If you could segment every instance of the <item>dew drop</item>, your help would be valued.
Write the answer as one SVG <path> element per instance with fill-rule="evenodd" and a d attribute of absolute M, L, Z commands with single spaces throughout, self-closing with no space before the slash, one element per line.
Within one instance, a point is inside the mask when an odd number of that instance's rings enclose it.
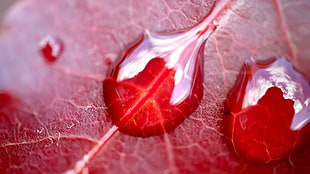
<path fill-rule="evenodd" d="M 131 135 L 145 137 L 163 134 L 174 129 L 180 124 L 197 108 L 203 95 L 203 56 L 204 44 L 207 39 L 214 31 L 216 27 L 213 23 L 225 8 L 229 1 L 223 1 L 227 3 L 218 3 L 208 17 L 188 31 L 183 32 L 162 34 L 152 33 L 146 30 L 141 40 L 126 51 L 125 55 L 113 67 L 104 83 L 104 100 L 114 124 L 118 127 L 121 132 Z"/>
<path fill-rule="evenodd" d="M 229 93 L 227 97 L 227 108 L 230 112 L 224 117 L 225 133 L 234 152 L 241 157 L 250 162 L 261 163 L 267 163 L 276 160 L 288 157 L 295 149 L 301 145 L 305 138 L 309 136 L 310 130 L 310 109 L 309 105 L 310 97 L 310 90 L 309 83 L 304 76 L 295 70 L 291 64 L 284 58 L 275 59 L 274 58 L 261 61 L 256 61 L 252 59 L 247 60 L 241 70 L 235 85 Z"/>
<path fill-rule="evenodd" d="M 47 62 L 54 62 L 59 58 L 63 51 L 64 47 L 64 46 L 62 42 L 59 38 L 50 36 L 46 36 L 40 43 L 40 50 L 42 55 Z"/>

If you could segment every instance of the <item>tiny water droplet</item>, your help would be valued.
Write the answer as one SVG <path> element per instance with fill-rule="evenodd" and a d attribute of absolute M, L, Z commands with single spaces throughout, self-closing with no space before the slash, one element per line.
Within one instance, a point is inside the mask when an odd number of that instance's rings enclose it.
<path fill-rule="evenodd" d="M 41 53 L 46 61 L 50 62 L 54 62 L 55 61 L 59 58 L 63 51 L 64 47 L 63 43 L 62 42 L 59 38 L 50 36 L 46 36 L 40 43 L 40 49 Z"/>

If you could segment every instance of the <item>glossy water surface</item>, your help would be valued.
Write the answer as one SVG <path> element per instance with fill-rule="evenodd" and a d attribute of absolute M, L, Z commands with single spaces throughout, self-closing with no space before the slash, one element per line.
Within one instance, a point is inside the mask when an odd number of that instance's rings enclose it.
<path fill-rule="evenodd" d="M 104 83 L 104 97 L 108 110 L 114 124 L 118 126 L 120 131 L 127 134 L 144 137 L 161 134 L 174 129 L 197 108 L 203 95 L 203 50 L 205 41 L 215 29 L 216 25 L 210 24 L 210 19 L 206 19 L 188 31 L 175 33 L 163 34 L 159 34 L 151 33 L 146 30 L 142 39 L 129 49 L 124 56 L 112 69 Z"/>
<path fill-rule="evenodd" d="M 303 139 L 309 135 L 309 125 L 310 111 L 309 107 L 310 95 L 310 89 L 309 84 L 305 78 L 293 68 L 291 64 L 284 58 L 278 59 L 269 59 L 262 61 L 257 61 L 250 59 L 245 63 L 240 73 L 237 81 L 234 87 L 228 95 L 227 104 L 230 114 L 225 119 L 225 132 L 234 151 L 243 158 L 251 162 L 268 162 L 287 157 L 299 146 L 302 144 Z"/>

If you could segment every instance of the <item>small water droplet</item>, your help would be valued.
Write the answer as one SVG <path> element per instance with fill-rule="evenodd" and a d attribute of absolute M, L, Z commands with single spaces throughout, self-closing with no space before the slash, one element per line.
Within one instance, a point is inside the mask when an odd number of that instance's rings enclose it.
<path fill-rule="evenodd" d="M 46 36 L 40 43 L 40 49 L 41 53 L 45 59 L 45 60 L 49 62 L 53 62 L 57 60 L 62 53 L 64 47 L 62 42 L 59 38 L 50 36 Z"/>

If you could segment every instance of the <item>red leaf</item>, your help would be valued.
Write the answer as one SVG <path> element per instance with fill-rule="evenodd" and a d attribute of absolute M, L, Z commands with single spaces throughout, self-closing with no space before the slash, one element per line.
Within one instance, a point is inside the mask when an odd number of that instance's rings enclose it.
<path fill-rule="evenodd" d="M 235 1 L 222 17 L 217 30 L 207 41 L 205 51 L 204 95 L 201 106 L 183 123 L 171 133 L 148 138 L 137 138 L 117 132 L 107 139 L 109 133 L 113 132 L 113 127 L 109 117 L 107 117 L 103 101 L 102 83 L 110 63 L 123 54 L 128 47 L 141 36 L 144 28 L 158 32 L 177 31 L 191 27 L 208 14 L 213 3 L 208 1 L 145 1 L 50 1 L 20 1 L 9 13 L 1 32 L 0 47 L 0 104 L 4 100 L 10 100 L 8 105 L 0 105 L 0 173 L 57 173 L 79 169 L 93 173 L 162 173 L 166 172 L 177 173 L 233 173 L 248 172 L 287 173 L 305 171 L 310 169 L 310 158 L 309 143 L 302 148 L 288 159 L 268 165 L 258 166 L 247 164 L 236 157 L 228 148 L 222 133 L 222 120 L 224 113 L 224 102 L 227 92 L 232 86 L 244 59 L 251 57 L 260 58 L 287 56 L 295 66 L 309 78 L 310 76 L 308 44 L 310 35 L 309 30 L 310 2 L 272 1 Z M 59 38 L 64 46 L 63 52 L 55 62 L 49 63 L 42 57 L 39 44 L 47 36 Z M 101 148 L 96 145 L 103 144 Z"/>

